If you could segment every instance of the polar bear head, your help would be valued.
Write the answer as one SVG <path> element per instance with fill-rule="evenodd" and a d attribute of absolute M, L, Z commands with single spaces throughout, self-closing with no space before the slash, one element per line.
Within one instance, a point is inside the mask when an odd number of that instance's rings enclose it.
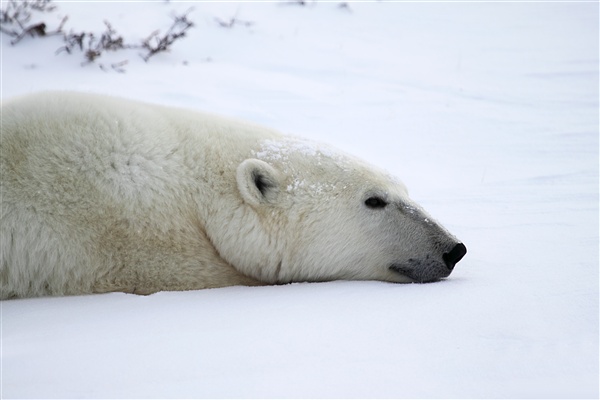
<path fill-rule="evenodd" d="M 404 185 L 387 174 L 357 159 L 321 145 L 297 139 L 264 140 L 254 156 L 240 163 L 235 174 L 240 206 L 232 211 L 227 231 L 230 244 L 220 249 L 221 255 L 241 272 L 267 283 L 283 283 L 303 281 L 351 280 L 376 280 L 396 282 L 428 282 L 447 277 L 455 265 L 466 253 L 466 247 L 434 220 L 420 207 L 411 200 Z"/>

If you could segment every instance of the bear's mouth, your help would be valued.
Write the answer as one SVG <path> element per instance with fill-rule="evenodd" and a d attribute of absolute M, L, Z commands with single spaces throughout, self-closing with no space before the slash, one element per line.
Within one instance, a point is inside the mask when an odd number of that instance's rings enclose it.
<path fill-rule="evenodd" d="M 389 268 L 390 270 L 395 272 L 413 281 L 413 283 L 423 283 L 418 280 L 414 278 L 411 268 L 398 264 L 392 264 Z"/>
<path fill-rule="evenodd" d="M 436 273 L 433 271 L 438 271 L 440 270 L 432 266 L 424 266 L 417 263 L 413 262 L 414 265 L 409 266 L 405 264 L 397 264 L 395 263 L 390 266 L 389 269 L 410 279 L 415 283 L 429 283 L 438 281 L 448 276 L 449 274 Z"/>

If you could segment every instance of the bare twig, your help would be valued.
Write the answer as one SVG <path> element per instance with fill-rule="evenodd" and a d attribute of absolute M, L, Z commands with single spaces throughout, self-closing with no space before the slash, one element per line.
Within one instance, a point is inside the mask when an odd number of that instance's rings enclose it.
<path fill-rule="evenodd" d="M 151 33 L 142 43 L 141 47 L 147 51 L 146 55 L 141 55 L 146 62 L 154 55 L 161 52 L 169 51 L 171 46 L 176 40 L 185 36 L 188 29 L 195 25 L 188 18 L 188 14 L 193 10 L 190 9 L 182 15 L 173 17 L 174 21 L 170 28 L 168 30 L 163 36 L 159 36 L 159 31 L 157 30 Z"/>
<path fill-rule="evenodd" d="M 232 17 L 227 21 L 222 20 L 218 18 L 215 18 L 215 20 L 221 27 L 228 28 L 233 28 L 234 25 L 243 25 L 241 26 L 249 27 L 253 25 L 254 23 L 250 21 L 245 21 L 241 20 L 236 17 Z"/>
<path fill-rule="evenodd" d="M 110 67 L 113 70 L 119 73 L 124 73 L 127 71 L 122 67 L 124 66 L 128 63 L 128 59 L 120 62 L 111 64 Z M 108 67 L 107 69 L 103 64 L 99 64 L 100 69 L 101 69 L 106 72 L 108 71 Z"/>

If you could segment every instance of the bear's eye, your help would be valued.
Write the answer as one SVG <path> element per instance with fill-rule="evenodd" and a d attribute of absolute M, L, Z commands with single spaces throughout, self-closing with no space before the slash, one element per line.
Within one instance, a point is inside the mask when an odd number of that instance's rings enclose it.
<path fill-rule="evenodd" d="M 365 201 L 365 205 L 370 208 L 376 209 L 377 208 L 383 208 L 387 206 L 387 202 L 381 198 L 377 197 L 373 196 L 375 197 L 371 197 L 366 200 Z"/>

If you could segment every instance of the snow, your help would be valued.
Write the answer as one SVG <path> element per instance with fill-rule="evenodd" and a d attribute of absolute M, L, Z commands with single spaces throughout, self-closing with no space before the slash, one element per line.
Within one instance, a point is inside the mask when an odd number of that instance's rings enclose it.
<path fill-rule="evenodd" d="M 2 34 L 2 99 L 46 89 L 65 89 L 103 93 L 214 112 L 248 120 L 334 146 L 388 170 L 406 182 L 412 197 L 465 243 L 470 251 L 448 279 L 434 284 L 392 284 L 377 282 L 337 282 L 253 288 L 241 287 L 141 296 L 121 294 L 2 301 L 1 397 L 5 398 L 224 397 L 500 398 L 504 397 L 599 398 L 599 264 L 598 160 L 599 143 L 599 5 L 595 2 L 403 2 L 349 3 L 349 9 L 339 8 L 339 2 L 310 2 L 305 6 L 270 3 L 86 2 L 57 2 L 57 10 L 44 18 L 56 27 L 64 15 L 70 15 L 65 29 L 102 31 L 105 18 L 130 41 L 144 39 L 154 28 L 168 29 L 172 10 L 187 11 L 197 26 L 167 54 L 156 55 L 146 64 L 135 50 L 104 56 L 97 61 L 106 65 L 127 59 L 126 73 L 104 72 L 96 65 L 81 66 L 82 55 L 55 54 L 60 38 L 25 39 L 15 46 Z M 234 18 L 254 24 L 222 28 L 214 20 Z"/>

